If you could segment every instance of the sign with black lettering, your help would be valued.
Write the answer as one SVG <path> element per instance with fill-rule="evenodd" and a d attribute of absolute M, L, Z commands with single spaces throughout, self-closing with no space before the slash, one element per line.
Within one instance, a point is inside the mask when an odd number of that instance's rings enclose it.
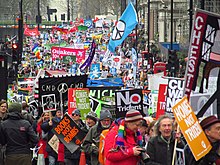
<path fill-rule="evenodd" d="M 177 102 L 183 98 L 183 92 L 184 84 L 184 80 L 172 78 L 173 79 L 169 79 L 168 81 L 166 102 L 166 113 L 172 113 L 172 108 Z"/>
<path fill-rule="evenodd" d="M 67 107 L 68 103 L 68 88 L 84 88 L 86 87 L 87 79 L 87 75 L 82 75 L 80 76 L 74 76 L 56 77 L 49 77 L 39 78 L 39 103 L 42 103 L 42 96 L 54 94 L 56 98 L 57 107 L 59 108 L 60 107 L 61 99 L 64 106 L 65 107 Z"/>
<path fill-rule="evenodd" d="M 213 68 L 215 68 L 220 67 L 220 48 L 219 44 L 220 30 L 220 26 L 219 22 L 220 16 L 217 14 L 197 9 L 195 13 L 194 23 L 192 27 L 192 32 L 188 54 L 188 59 L 186 72 L 185 91 L 185 96 L 186 94 L 189 100 L 191 92 L 191 91 L 196 89 L 197 85 L 198 86 L 200 87 L 199 92 L 203 94 L 204 88 L 203 90 L 204 86 L 207 90 L 209 82 L 210 72 Z"/>
<path fill-rule="evenodd" d="M 72 153 L 77 150 L 77 149 L 82 142 L 84 138 L 86 135 L 86 133 L 81 130 L 76 123 L 72 120 L 70 116 L 66 113 L 59 123 L 57 125 L 53 130 L 54 133 L 67 148 L 71 153 Z"/>
<path fill-rule="evenodd" d="M 126 112 L 132 109 L 134 109 L 140 111 L 142 115 L 144 115 L 143 108 L 143 98 L 142 89 L 134 89 L 132 90 L 122 90 L 116 91 L 115 95 L 116 105 L 116 118 L 123 117 L 125 117 Z"/>

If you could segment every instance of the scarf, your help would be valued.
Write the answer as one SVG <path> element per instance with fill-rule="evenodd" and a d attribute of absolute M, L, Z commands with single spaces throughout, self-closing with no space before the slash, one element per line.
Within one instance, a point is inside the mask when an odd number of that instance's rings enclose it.
<path fill-rule="evenodd" d="M 126 137 L 126 133 L 124 123 L 124 119 L 120 124 L 119 126 L 117 139 L 116 142 L 116 146 L 120 147 L 120 148 L 122 147 L 123 149 L 124 145 L 124 140 L 125 140 L 124 138 Z M 143 137 L 142 137 L 140 132 L 138 130 L 136 133 L 137 140 L 137 144 L 138 146 L 142 146 L 143 144 Z"/>

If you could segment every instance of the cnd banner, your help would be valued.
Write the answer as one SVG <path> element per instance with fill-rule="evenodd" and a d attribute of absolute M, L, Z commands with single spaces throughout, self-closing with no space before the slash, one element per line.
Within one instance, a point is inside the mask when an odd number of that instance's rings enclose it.
<path fill-rule="evenodd" d="M 120 90 L 115 92 L 116 108 L 116 112 L 115 110 L 116 116 L 116 118 L 123 117 L 125 117 L 126 112 L 132 109 L 137 110 L 141 112 L 141 114 L 145 116 L 144 112 L 143 111 L 143 98 L 142 89 L 134 89 L 130 90 Z"/>
<path fill-rule="evenodd" d="M 68 102 L 68 88 L 84 88 L 86 87 L 87 79 L 87 75 L 80 75 L 82 76 L 77 76 L 49 77 L 39 78 L 39 104 L 40 102 L 43 110 L 44 111 L 52 111 L 56 110 L 57 107 L 61 107 L 61 104 L 65 107 L 67 108 Z"/>

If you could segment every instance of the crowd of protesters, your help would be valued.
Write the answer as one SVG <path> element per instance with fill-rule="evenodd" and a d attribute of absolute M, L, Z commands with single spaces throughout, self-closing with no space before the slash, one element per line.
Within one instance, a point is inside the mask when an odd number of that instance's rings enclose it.
<path fill-rule="evenodd" d="M 144 164 L 149 165 L 171 165 L 173 160 L 175 140 L 177 141 L 177 147 L 184 149 L 185 155 L 185 165 L 210 165 L 214 164 L 219 165 L 220 161 L 220 156 L 219 152 L 220 148 L 220 120 L 213 116 L 205 117 L 200 123 L 207 137 L 212 145 L 211 151 L 200 160 L 196 161 L 186 141 L 180 132 L 176 132 L 177 126 L 174 118 L 167 115 L 163 115 L 156 119 L 149 117 L 143 117 L 139 111 L 130 109 L 123 118 L 114 119 L 111 113 L 108 109 L 101 110 L 99 118 L 93 111 L 88 113 L 84 122 L 81 118 L 80 110 L 76 109 L 69 115 L 72 119 L 86 135 L 83 141 L 77 150 L 71 153 L 65 145 L 60 140 L 57 153 L 48 143 L 54 135 L 53 130 L 57 123 L 59 123 L 63 115 L 59 109 L 53 113 L 44 111 L 38 119 L 33 118 L 29 112 L 27 104 L 11 103 L 9 104 L 4 99 L 0 103 L 0 131 L 1 165 L 12 165 L 16 164 L 23 165 L 39 164 L 39 157 L 33 157 L 31 148 L 41 148 L 44 159 L 43 160 L 46 165 L 55 165 L 59 164 L 74 165 L 79 165 L 82 153 L 86 154 L 84 164 L 93 165 L 97 165 L 101 164 L 110 165 L 124 164 L 129 165 L 140 165 Z"/>

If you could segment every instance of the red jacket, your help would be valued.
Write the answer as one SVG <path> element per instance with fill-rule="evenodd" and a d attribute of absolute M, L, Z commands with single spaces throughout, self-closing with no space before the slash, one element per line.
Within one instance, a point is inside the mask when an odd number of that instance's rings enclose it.
<path fill-rule="evenodd" d="M 48 152 L 47 154 L 46 147 L 47 141 L 43 139 L 42 138 L 42 130 L 40 126 L 41 126 L 42 122 L 38 122 L 40 123 L 37 123 L 37 126 L 36 130 L 38 133 L 40 138 L 38 144 L 38 146 L 42 145 L 43 152 L 44 156 L 44 158 L 47 158 L 48 156 Z"/>
<path fill-rule="evenodd" d="M 105 165 L 136 165 L 138 162 L 140 157 L 134 156 L 133 147 L 136 146 L 137 146 L 136 137 L 135 139 L 135 134 L 132 130 L 126 129 L 126 135 L 124 143 L 125 147 L 124 147 L 125 149 L 123 153 L 120 149 L 114 152 L 110 150 L 116 148 L 116 142 L 118 131 L 118 126 L 115 126 L 115 127 L 111 129 L 105 138 L 104 153 L 104 157 L 106 158 L 105 163 Z"/>

